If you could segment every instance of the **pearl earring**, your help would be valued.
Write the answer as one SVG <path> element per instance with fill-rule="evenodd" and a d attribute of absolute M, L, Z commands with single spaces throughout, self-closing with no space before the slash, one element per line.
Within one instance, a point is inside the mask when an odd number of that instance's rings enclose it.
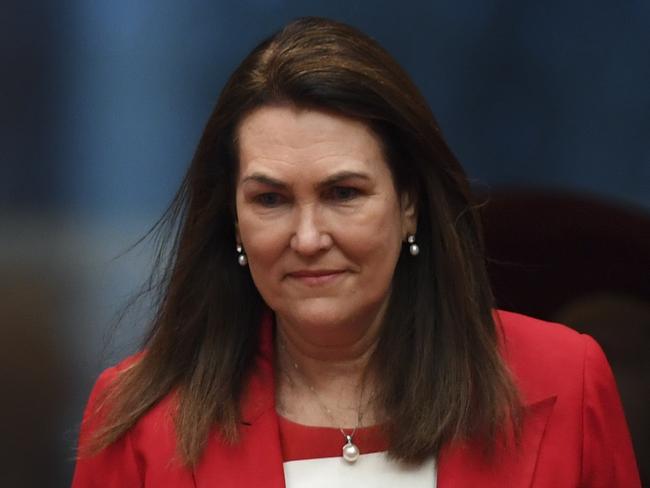
<path fill-rule="evenodd" d="M 240 266 L 244 267 L 248 263 L 246 254 L 244 253 L 243 248 L 241 244 L 237 244 L 236 249 L 236 250 L 238 254 L 237 260 Z"/>
<path fill-rule="evenodd" d="M 407 241 L 409 244 L 409 251 L 412 256 L 416 256 L 420 253 L 420 249 L 417 243 L 415 243 L 415 234 L 411 234 L 407 236 Z"/>

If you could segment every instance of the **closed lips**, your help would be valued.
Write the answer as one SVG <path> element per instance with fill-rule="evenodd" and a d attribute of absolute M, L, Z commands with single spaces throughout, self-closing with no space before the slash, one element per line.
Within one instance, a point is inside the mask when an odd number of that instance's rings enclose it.
<path fill-rule="evenodd" d="M 291 273 L 288 274 L 288 277 L 293 279 L 296 282 L 309 287 L 325 285 L 338 281 L 339 277 L 344 274 L 344 270 L 305 270 Z"/>
<path fill-rule="evenodd" d="M 302 270 L 290 273 L 289 272 L 289 276 L 297 278 L 303 278 L 320 277 L 333 275 L 342 273 L 344 270 Z"/>

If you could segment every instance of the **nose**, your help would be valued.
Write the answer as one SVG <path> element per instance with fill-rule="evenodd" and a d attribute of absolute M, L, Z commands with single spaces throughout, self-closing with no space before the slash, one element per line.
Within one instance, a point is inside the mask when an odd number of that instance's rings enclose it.
<path fill-rule="evenodd" d="M 312 204 L 297 209 L 295 228 L 290 241 L 290 247 L 297 253 L 307 256 L 314 255 L 332 246 L 332 237 L 327 231 L 318 210 L 317 206 Z"/>

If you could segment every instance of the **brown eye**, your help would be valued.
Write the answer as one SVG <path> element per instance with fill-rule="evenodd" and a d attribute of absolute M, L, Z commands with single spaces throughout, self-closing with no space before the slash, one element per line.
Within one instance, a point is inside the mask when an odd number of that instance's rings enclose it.
<path fill-rule="evenodd" d="M 271 208 L 276 207 L 282 204 L 285 200 L 283 196 L 278 193 L 271 192 L 263 193 L 254 197 L 254 202 L 264 207 Z"/>
<path fill-rule="evenodd" d="M 351 200 L 355 198 L 360 195 L 359 190 L 353 187 L 345 186 L 336 186 L 329 189 L 327 196 L 331 199 L 337 201 L 346 201 Z"/>

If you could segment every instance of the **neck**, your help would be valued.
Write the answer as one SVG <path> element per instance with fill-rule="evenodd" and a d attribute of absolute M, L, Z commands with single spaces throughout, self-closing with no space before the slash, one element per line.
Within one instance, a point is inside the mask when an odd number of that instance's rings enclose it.
<path fill-rule="evenodd" d="M 311 334 L 309 329 L 291 324 L 278 317 L 276 337 L 277 400 L 281 413 L 292 420 L 309 425 L 323 425 L 356 427 L 358 416 L 363 416 L 363 425 L 373 424 L 378 420 L 371 405 L 374 389 L 374 379 L 368 365 L 377 343 L 380 319 L 362 329 L 362 333 L 350 333 L 351 327 L 343 329 L 349 333 L 336 334 L 331 332 Z M 330 410 L 330 415 L 323 413 L 323 406 Z"/>
<path fill-rule="evenodd" d="M 369 324 L 359 327 L 354 324 L 344 324 L 334 327 L 303 327 L 281 317 L 276 318 L 277 325 L 276 344 L 275 349 L 282 366 L 292 363 L 297 363 L 302 377 L 315 389 L 339 378 L 344 378 L 351 382 L 359 384 L 366 371 L 370 358 L 376 347 L 383 313 L 381 313 Z"/>

